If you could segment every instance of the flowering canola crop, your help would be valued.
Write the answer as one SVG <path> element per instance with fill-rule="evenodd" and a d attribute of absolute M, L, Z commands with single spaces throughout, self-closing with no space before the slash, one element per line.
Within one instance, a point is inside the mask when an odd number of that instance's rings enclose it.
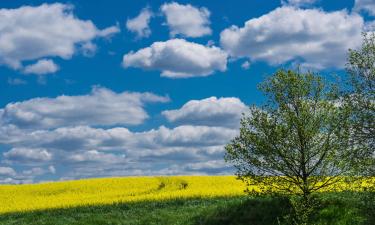
<path fill-rule="evenodd" d="M 0 213 L 23 211 L 28 211 L 52 208 L 62 208 L 86 205 L 110 204 L 122 202 L 131 202 L 151 200 L 164 200 L 180 198 L 186 198 L 203 197 L 201 198 L 235 196 L 244 195 L 245 185 L 233 176 L 174 176 L 172 177 L 140 177 L 92 179 L 35 184 L 13 185 L 0 185 Z"/>
<path fill-rule="evenodd" d="M 106 178 L 56 182 L 35 184 L 13 185 L 0 185 L 0 213 L 29 211 L 56 208 L 64 208 L 88 205 L 97 205 L 118 203 L 125 202 L 150 201 L 157 201 L 181 198 L 200 198 L 231 197 L 244 195 L 245 184 L 233 176 L 173 176 L 169 177 L 138 177 L 116 178 Z M 342 189 L 350 189 L 345 184 L 341 184 Z M 260 190 L 258 187 L 253 187 L 255 191 Z"/>

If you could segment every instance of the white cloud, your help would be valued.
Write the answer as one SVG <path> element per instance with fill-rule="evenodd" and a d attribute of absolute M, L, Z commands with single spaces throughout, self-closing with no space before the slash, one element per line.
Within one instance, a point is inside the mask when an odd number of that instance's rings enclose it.
<path fill-rule="evenodd" d="M 247 107 L 240 99 L 232 97 L 222 98 L 211 97 L 206 99 L 198 100 L 192 100 L 183 105 L 180 109 L 174 110 L 166 110 L 161 113 L 171 122 L 175 122 L 179 124 L 185 124 L 202 125 L 215 126 L 238 127 L 243 113 L 247 111 Z"/>
<path fill-rule="evenodd" d="M 236 98 L 213 98 L 198 101 L 187 114 L 207 109 L 213 118 L 219 118 L 229 126 L 221 126 L 209 121 L 209 116 L 200 115 L 201 124 L 191 125 L 182 125 L 170 128 L 163 125 L 157 128 L 143 131 L 133 131 L 121 126 L 112 125 L 103 128 L 103 121 L 130 121 L 141 120 L 145 112 L 143 107 L 146 102 L 166 102 L 168 98 L 162 97 L 147 93 L 115 93 L 103 88 L 96 88 L 90 94 L 81 96 L 60 96 L 56 98 L 38 98 L 23 102 L 15 102 L 0 110 L 0 145 L 6 148 L 6 152 L 0 155 L 1 162 L 10 165 L 22 165 L 22 172 L 11 172 L 7 169 L 0 178 L 0 183 L 24 183 L 37 182 L 46 178 L 46 174 L 53 175 L 59 168 L 59 173 L 53 176 L 62 179 L 74 179 L 90 177 L 111 176 L 140 175 L 191 174 L 221 174 L 231 172 L 232 168 L 222 163 L 225 144 L 238 134 L 238 130 L 225 115 L 235 120 L 237 113 L 237 107 L 246 107 Z M 132 114 L 121 119 L 119 115 L 126 114 L 117 108 L 136 108 L 132 112 L 141 117 L 136 117 Z M 97 116 L 101 121 L 99 127 L 92 127 L 93 123 L 97 124 Z M 77 109 L 77 102 L 83 106 Z M 92 114 L 87 114 L 86 109 L 90 110 Z M 80 122 L 87 125 L 77 126 Z"/>
<path fill-rule="evenodd" d="M 77 178 L 96 176 L 127 175 L 139 175 L 139 170 L 144 175 L 148 174 L 153 175 L 171 173 L 171 165 L 176 164 L 181 166 L 179 173 L 186 174 L 190 171 L 197 173 L 205 173 L 205 168 L 193 168 L 184 166 L 190 163 L 202 163 L 211 160 L 221 160 L 224 153 L 224 145 L 238 133 L 238 129 L 230 129 L 222 127 L 192 126 L 188 125 L 169 128 L 162 126 L 158 128 L 142 132 L 132 132 L 125 128 L 119 127 L 104 129 L 84 126 L 59 128 L 54 130 L 45 130 L 29 131 L 23 130 L 8 137 L 5 143 L 15 148 L 46 149 L 54 156 L 48 161 L 34 160 L 39 167 L 48 168 L 51 164 L 66 168 L 60 174 Z M 221 173 L 221 168 L 207 171 L 213 173 Z M 23 166 L 32 165 L 30 156 L 28 157 L 28 163 Z M 7 156 L 3 158 L 12 162 Z M 227 170 L 226 165 L 222 169 Z"/>
<path fill-rule="evenodd" d="M 223 160 L 223 159 L 219 160 L 212 160 L 203 162 L 191 163 L 190 163 L 184 166 L 192 170 L 204 170 L 211 169 L 209 170 L 216 169 L 221 169 L 226 168 L 231 166 Z"/>
<path fill-rule="evenodd" d="M 32 183 L 34 182 L 36 177 L 43 175 L 49 172 L 48 170 L 43 168 L 44 167 L 29 167 L 25 169 L 20 172 L 16 172 L 16 170 L 10 167 L 8 167 L 0 166 L 0 184 L 19 184 Z M 22 165 L 23 168 L 26 165 Z"/>
<path fill-rule="evenodd" d="M 59 57 L 65 59 L 70 59 L 76 51 L 77 47 L 93 41 L 96 37 L 102 37 L 111 35 L 119 31 L 114 27 L 110 27 L 100 31 L 90 20 L 79 20 L 73 13 L 73 6 L 59 3 L 53 4 L 43 4 L 39 6 L 24 6 L 14 9 L 0 9 L 0 65 L 3 64 L 15 69 L 22 69 L 22 61 L 35 60 L 48 57 Z"/>
<path fill-rule="evenodd" d="M 8 177 L 4 179 L 1 179 L 0 177 L 0 184 L 17 184 L 18 182 L 12 178 Z"/>
<path fill-rule="evenodd" d="M 152 70 L 161 70 L 164 77 L 177 78 L 181 78 L 201 76 L 208 76 L 217 70 L 222 71 L 226 71 L 227 67 L 227 54 L 219 48 L 213 46 L 209 47 L 194 43 L 181 39 L 172 39 L 165 42 L 155 42 L 150 47 L 144 48 L 135 52 L 131 52 L 123 56 L 123 67 L 135 67 Z"/>
<path fill-rule="evenodd" d="M 281 3 L 284 5 L 286 5 L 299 6 L 297 7 L 302 6 L 306 6 L 311 5 L 317 2 L 319 0 L 281 0 Z"/>
<path fill-rule="evenodd" d="M 50 161 L 52 158 L 52 154 L 50 153 L 45 149 L 38 149 L 24 148 L 20 147 L 22 148 L 13 148 L 9 151 L 2 154 L 7 160 L 21 162 L 37 162 Z"/>
<path fill-rule="evenodd" d="M 254 61 L 261 60 L 266 61 L 273 65 L 277 65 L 291 61 L 296 61 L 309 68 L 323 69 L 328 67 L 343 68 L 345 64 L 347 51 L 350 48 L 355 48 L 360 46 L 362 38 L 361 33 L 364 26 L 363 18 L 356 14 L 350 14 L 346 11 L 325 12 L 319 9 L 299 9 L 291 7 L 282 7 L 260 17 L 248 20 L 243 27 L 233 26 L 223 31 L 220 39 L 222 47 L 233 57 L 247 57 Z"/>
<path fill-rule="evenodd" d="M 75 163 L 90 162 L 98 162 L 105 163 L 103 162 L 112 163 L 123 162 L 123 159 L 126 157 L 123 155 L 118 155 L 107 153 L 97 152 L 99 151 L 93 150 L 88 150 L 90 151 L 86 151 L 79 153 L 78 153 L 68 156 L 68 160 Z"/>
<path fill-rule="evenodd" d="M 209 26 L 210 22 L 209 18 L 210 14 L 209 10 L 204 7 L 197 8 L 189 4 L 185 5 L 182 5 L 175 2 L 170 3 L 166 3 L 161 6 L 161 11 L 166 15 L 167 23 L 170 29 L 170 35 L 175 36 L 178 34 L 188 37 L 199 37 L 212 34 L 212 32 Z"/>
<path fill-rule="evenodd" d="M 40 59 L 42 60 L 39 60 L 34 64 L 26 66 L 23 70 L 24 73 L 27 74 L 33 74 L 42 75 L 46 74 L 53 73 L 57 72 L 59 70 L 59 66 L 55 64 L 52 60 Z"/>
<path fill-rule="evenodd" d="M 120 32 L 121 31 L 118 24 L 117 25 L 108 27 L 102 30 L 98 31 L 98 34 L 97 34 L 99 37 L 110 38 L 114 35 Z"/>
<path fill-rule="evenodd" d="M 363 11 L 368 12 L 370 15 L 375 16 L 375 1 L 371 0 L 355 0 L 354 10 L 358 12 Z"/>
<path fill-rule="evenodd" d="M 16 174 L 15 170 L 13 168 L 9 167 L 1 167 L 0 165 L 0 177 L 3 176 L 15 176 Z"/>
<path fill-rule="evenodd" d="M 148 9 L 150 8 L 144 8 L 137 17 L 130 19 L 127 20 L 126 25 L 127 29 L 132 32 L 136 33 L 137 37 L 139 38 L 146 37 L 150 36 L 151 32 L 151 30 L 149 26 L 150 19 L 153 17 L 153 13 Z"/>
<path fill-rule="evenodd" d="M 12 124 L 22 128 L 36 129 L 41 128 L 51 128 L 63 126 L 86 125 L 114 125 L 118 124 L 135 125 L 142 123 L 149 116 L 143 107 L 145 103 L 160 102 L 166 102 L 170 100 L 166 97 L 158 96 L 151 93 L 128 93 L 130 92 L 117 93 L 105 88 L 95 87 L 90 94 L 78 96 L 67 96 L 63 95 L 55 98 L 36 98 L 21 102 L 7 104 L 4 108 L 0 110 L 0 123 L 5 124 Z"/>
<path fill-rule="evenodd" d="M 33 167 L 35 168 L 30 168 L 32 169 L 22 171 L 22 175 L 27 176 L 31 176 L 33 177 L 42 175 L 48 172 L 49 171 L 39 167 Z"/>
<path fill-rule="evenodd" d="M 108 129 L 94 128 L 86 126 L 68 127 L 64 127 L 53 130 L 20 131 L 7 136 L 7 140 L 2 142 L 11 145 L 17 148 L 45 149 L 49 149 L 73 152 L 82 150 L 115 151 L 125 151 L 135 155 L 139 154 L 141 150 L 159 149 L 163 152 L 166 147 L 193 147 L 214 146 L 223 145 L 232 137 L 237 134 L 237 130 L 223 127 L 195 126 L 185 125 L 176 127 L 172 129 L 162 126 L 157 129 L 153 129 L 142 132 L 132 132 L 123 127 L 117 127 Z"/>
<path fill-rule="evenodd" d="M 5 175 L 5 178 L 2 179 L 0 174 L 0 184 L 21 184 L 32 183 L 34 182 L 36 177 L 44 175 L 51 172 L 49 170 L 42 167 L 30 167 L 26 169 L 25 169 L 20 172 L 17 172 L 12 169 L 10 169 L 14 171 L 10 174 Z"/>
<path fill-rule="evenodd" d="M 187 147 L 212 146 L 226 144 L 227 140 L 237 134 L 236 130 L 218 127 L 197 126 L 183 125 L 185 126 L 180 126 L 173 129 L 169 129 L 163 126 L 156 130 L 152 130 L 148 132 L 141 135 L 137 134 L 136 136 L 147 136 L 152 138 L 150 146 L 157 145 L 161 147 L 170 146 L 189 146 Z M 143 140 L 140 137 L 139 140 Z"/>
<path fill-rule="evenodd" d="M 97 46 L 93 43 L 92 42 L 88 42 L 83 44 L 82 45 L 80 49 L 80 50 L 84 56 L 89 57 L 93 57 L 95 54 L 97 50 Z"/>

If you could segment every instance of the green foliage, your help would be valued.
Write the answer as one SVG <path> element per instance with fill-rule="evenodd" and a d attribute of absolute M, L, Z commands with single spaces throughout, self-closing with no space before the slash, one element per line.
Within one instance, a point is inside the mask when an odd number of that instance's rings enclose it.
<path fill-rule="evenodd" d="M 315 196 L 314 196 L 308 195 L 310 196 L 304 196 L 303 198 L 300 196 L 291 196 L 290 198 L 290 202 L 294 212 L 295 213 L 291 215 L 287 215 L 288 221 L 292 221 L 294 225 L 306 225 L 311 224 L 308 222 L 312 221 L 312 217 L 317 211 L 320 205 L 320 203 Z"/>
<path fill-rule="evenodd" d="M 346 95 L 346 103 L 352 110 L 351 122 L 353 134 L 352 139 L 352 144 L 357 148 L 361 150 L 356 158 L 362 161 L 362 166 L 360 171 L 366 175 L 375 176 L 375 160 L 374 156 L 375 142 L 375 33 L 370 34 L 364 34 L 363 46 L 357 50 L 350 50 L 347 66 L 347 70 L 350 76 L 350 84 L 352 88 Z"/>
<path fill-rule="evenodd" d="M 202 218 L 198 216 L 196 224 L 213 225 L 240 225 L 244 224 L 261 225 L 279 225 L 280 223 L 285 225 L 292 224 L 289 219 L 293 213 L 291 205 L 288 198 L 284 197 L 279 197 L 262 196 L 254 198 L 246 199 L 240 202 L 234 202 L 231 204 L 220 206 L 215 210 L 208 211 L 206 215 Z"/>
<path fill-rule="evenodd" d="M 362 225 L 365 219 L 365 216 L 359 207 L 360 203 L 358 196 L 361 193 L 353 192 L 342 192 L 340 193 L 327 193 L 318 195 L 319 207 L 312 216 L 311 223 L 314 224 L 325 224 L 329 225 L 333 224 L 348 225 Z"/>
<path fill-rule="evenodd" d="M 364 33 L 363 36 L 363 43 L 361 48 L 357 50 L 349 49 L 349 55 L 347 65 L 347 70 L 349 74 L 351 79 L 350 81 L 354 92 L 361 93 L 365 95 L 374 96 L 375 82 L 375 33 L 368 34 Z"/>
<path fill-rule="evenodd" d="M 360 203 L 359 208 L 364 216 L 365 219 L 364 222 L 365 225 L 370 225 L 374 223 L 375 219 L 375 189 L 373 188 L 359 194 L 360 195 L 359 200 L 360 198 Z"/>
<path fill-rule="evenodd" d="M 352 173 L 353 166 L 352 161 L 353 151 L 349 147 L 349 111 L 337 99 L 336 89 L 326 84 L 320 76 L 312 73 L 301 73 L 293 71 L 280 70 L 261 84 L 260 88 L 266 95 L 268 102 L 261 107 L 252 106 L 248 115 L 244 116 L 241 122 L 240 134 L 231 141 L 226 147 L 226 160 L 234 164 L 237 170 L 237 175 L 247 183 L 250 189 L 253 185 L 262 186 L 265 192 L 280 192 L 289 194 L 302 193 L 307 203 L 307 196 L 316 191 L 328 188 Z"/>

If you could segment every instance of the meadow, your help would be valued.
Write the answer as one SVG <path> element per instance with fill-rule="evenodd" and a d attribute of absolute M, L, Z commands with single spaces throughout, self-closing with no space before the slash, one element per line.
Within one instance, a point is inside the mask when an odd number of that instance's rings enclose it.
<path fill-rule="evenodd" d="M 144 224 L 190 224 L 194 225 L 203 224 L 249 224 L 249 220 L 253 224 L 289 224 L 287 217 L 293 211 L 288 198 L 283 197 L 255 196 L 249 196 L 244 193 L 245 185 L 233 176 L 173 176 L 171 177 L 140 177 L 91 179 L 34 184 L 14 185 L 0 185 L 0 224 L 111 224 L 127 224 L 131 225 Z M 362 224 L 366 217 L 363 213 L 366 209 L 362 210 L 361 192 L 343 189 L 339 192 L 320 193 L 321 209 L 317 218 L 318 224 Z M 366 211 L 372 212 L 372 208 Z"/>

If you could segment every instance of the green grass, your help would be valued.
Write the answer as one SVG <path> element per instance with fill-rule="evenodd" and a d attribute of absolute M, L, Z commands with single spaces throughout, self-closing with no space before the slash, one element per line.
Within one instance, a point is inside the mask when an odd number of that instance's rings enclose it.
<path fill-rule="evenodd" d="M 180 225 L 243 225 L 247 224 L 258 225 L 264 225 L 283 224 L 290 224 L 290 219 L 285 220 L 286 216 L 292 214 L 292 209 L 287 198 L 279 197 L 234 197 L 231 198 L 176 200 L 160 202 L 149 202 L 127 203 L 112 205 L 90 206 L 65 209 L 58 209 L 21 213 L 15 213 L 0 215 L 0 224 L 29 225 L 64 225 L 68 224 L 81 225 L 91 224 L 94 225 L 110 224 L 115 225 Z M 313 216 L 314 224 L 345 225 L 349 225 L 364 224 L 369 214 L 364 207 L 369 205 L 363 204 L 363 198 L 358 194 L 352 193 L 324 194 L 319 196 L 320 202 L 319 210 Z M 373 218 L 368 218 L 368 224 L 371 224 Z M 370 215 L 373 208 L 370 201 Z"/>
<path fill-rule="evenodd" d="M 0 216 L 0 224 L 15 224 L 19 225 L 23 224 L 54 225 L 72 224 L 76 225 L 97 224 L 148 225 L 160 224 L 167 225 L 183 225 L 194 224 L 194 220 L 209 211 L 214 211 L 218 206 L 235 205 L 240 204 L 246 199 L 240 198 L 231 198 L 227 199 L 203 199 L 181 200 L 177 200 L 161 202 L 145 202 L 110 205 L 82 207 L 66 209 L 50 210 L 25 213 L 17 213 Z"/>

